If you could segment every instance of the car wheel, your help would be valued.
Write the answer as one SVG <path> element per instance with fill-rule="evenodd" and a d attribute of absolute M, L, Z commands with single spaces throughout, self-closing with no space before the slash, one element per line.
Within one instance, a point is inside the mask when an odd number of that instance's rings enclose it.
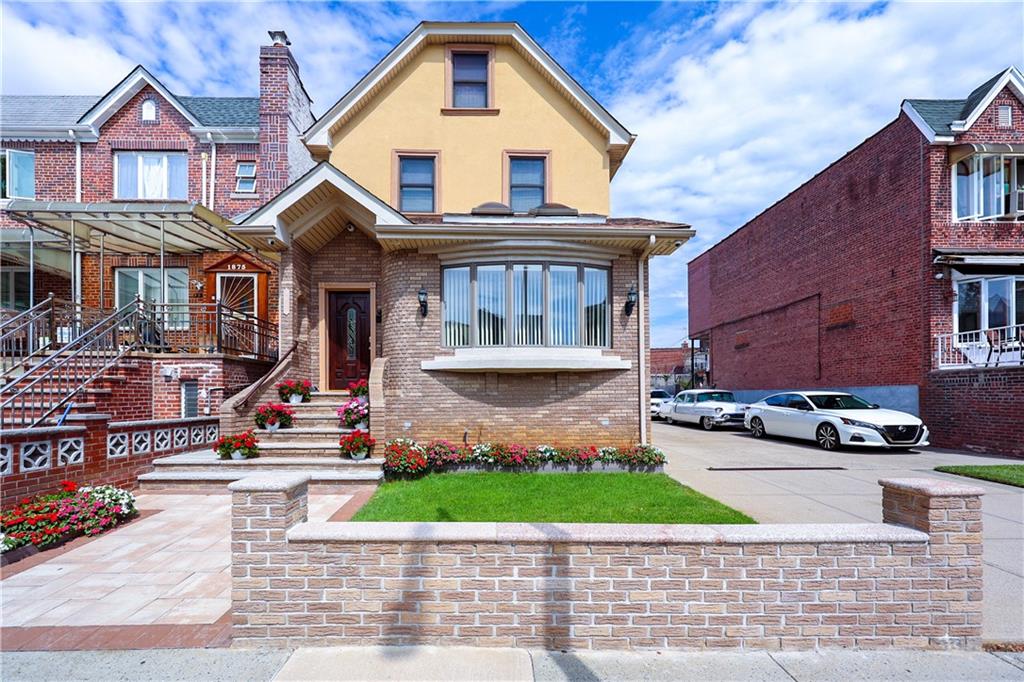
<path fill-rule="evenodd" d="M 712 431 L 715 426 L 710 417 L 705 416 L 700 418 L 700 424 L 704 430 L 708 431 Z"/>
<path fill-rule="evenodd" d="M 840 436 L 837 429 L 831 424 L 827 423 L 823 423 L 816 429 L 816 441 L 820 448 L 827 451 L 832 451 L 837 449 L 841 444 Z"/>
<path fill-rule="evenodd" d="M 766 435 L 766 431 L 762 420 L 757 417 L 751 418 L 749 429 L 753 438 L 764 438 Z"/>

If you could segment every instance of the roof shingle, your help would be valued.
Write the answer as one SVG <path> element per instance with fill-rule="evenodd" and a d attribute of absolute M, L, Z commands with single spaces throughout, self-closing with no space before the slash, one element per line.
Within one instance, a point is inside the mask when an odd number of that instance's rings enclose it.
<path fill-rule="evenodd" d="M 100 100 L 100 96 L 40 95 L 0 95 L 0 127 L 72 126 Z M 176 96 L 179 102 L 195 116 L 202 125 L 213 127 L 255 127 L 259 125 L 259 97 L 202 97 Z"/>

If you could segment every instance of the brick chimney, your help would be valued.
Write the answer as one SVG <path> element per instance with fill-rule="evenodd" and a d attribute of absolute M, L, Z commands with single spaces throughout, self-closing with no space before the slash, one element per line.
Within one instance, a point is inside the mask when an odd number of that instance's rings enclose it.
<path fill-rule="evenodd" d="M 258 185 L 262 201 L 269 201 L 313 165 L 312 158 L 298 137 L 314 120 L 311 110 L 311 101 L 303 86 L 299 76 L 299 67 L 289 48 L 290 42 L 284 30 L 268 31 L 273 44 L 260 47 L 259 130 L 259 166 Z"/>

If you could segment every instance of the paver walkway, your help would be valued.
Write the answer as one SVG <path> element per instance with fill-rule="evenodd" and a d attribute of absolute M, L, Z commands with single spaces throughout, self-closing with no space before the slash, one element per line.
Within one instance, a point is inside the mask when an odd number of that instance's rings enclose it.
<path fill-rule="evenodd" d="M 814 445 L 792 440 L 756 440 L 741 430 L 704 431 L 696 427 L 657 423 L 653 427 L 652 441 L 668 454 L 667 472 L 681 482 L 748 514 L 761 523 L 848 523 L 881 522 L 881 488 L 876 484 L 879 478 L 925 476 L 970 483 L 983 488 L 984 586 L 983 636 L 986 640 L 1024 642 L 1024 489 L 936 472 L 933 467 L 950 464 L 1006 464 L 1020 461 L 928 449 L 906 453 L 865 449 L 826 453 Z M 794 467 L 839 467 L 835 470 L 799 470 Z M 748 471 L 715 471 L 708 468 L 744 468 Z"/>
<path fill-rule="evenodd" d="M 8 571 L 0 582 L 0 619 L 6 639 L 3 649 L 9 649 L 10 637 L 24 637 L 26 633 L 13 633 L 13 629 L 32 630 L 38 638 L 37 628 L 80 628 L 84 626 L 149 626 L 214 624 L 220 622 L 230 608 L 230 496 L 226 494 L 139 494 L 137 504 L 140 510 L 160 510 L 21 572 Z M 350 499 L 351 495 L 312 495 L 309 512 L 310 520 L 327 520 Z"/>

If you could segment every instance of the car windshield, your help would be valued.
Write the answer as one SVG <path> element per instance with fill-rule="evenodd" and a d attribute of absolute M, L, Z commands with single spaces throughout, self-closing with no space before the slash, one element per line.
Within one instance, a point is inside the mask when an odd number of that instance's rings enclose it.
<path fill-rule="evenodd" d="M 668 392 L 660 390 L 652 390 L 650 397 L 653 399 L 667 399 L 672 397 Z"/>
<path fill-rule="evenodd" d="M 719 391 L 715 392 L 708 392 L 697 394 L 697 402 L 715 401 L 722 402 L 735 402 L 735 398 L 731 392 L 723 391 Z"/>
<path fill-rule="evenodd" d="M 862 399 L 856 396 L 848 394 L 824 394 L 820 395 L 808 395 L 807 397 L 813 404 L 816 408 L 830 410 L 852 410 L 873 409 L 873 405 Z"/>

